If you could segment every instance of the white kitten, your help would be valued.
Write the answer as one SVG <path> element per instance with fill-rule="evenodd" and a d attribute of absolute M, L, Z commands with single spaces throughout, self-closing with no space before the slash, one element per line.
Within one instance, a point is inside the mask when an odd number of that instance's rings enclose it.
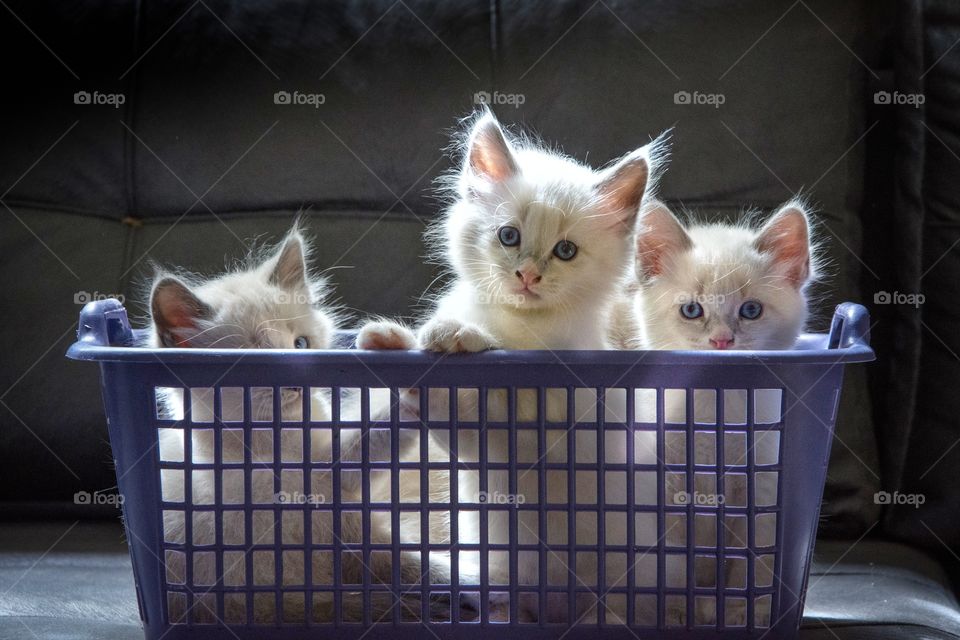
<path fill-rule="evenodd" d="M 789 349 L 794 345 L 808 317 L 807 287 L 818 273 L 819 263 L 810 232 L 810 216 L 804 203 L 794 200 L 782 206 L 761 228 L 755 228 L 746 220 L 738 224 L 694 224 L 685 228 L 663 203 L 654 200 L 645 204 L 637 239 L 636 279 L 627 285 L 625 296 L 617 305 L 610 336 L 621 348 L 699 350 L 747 349 L 756 350 Z M 682 394 L 665 396 L 664 421 L 675 424 L 686 424 L 686 398 Z M 779 439 L 760 431 L 750 455 L 769 460 L 779 456 Z M 714 394 L 694 394 L 695 419 L 717 417 Z M 664 499 L 673 504 L 674 496 L 689 491 L 680 475 L 668 474 Z M 698 439 L 694 454 L 698 462 L 715 459 L 714 441 L 704 438 Z M 731 424 L 746 422 L 745 406 L 727 404 L 724 419 Z M 683 566 L 667 567 L 667 584 L 684 585 L 689 578 Z M 727 567 L 727 584 L 745 584 L 744 564 Z M 747 505 L 746 486 L 739 491 L 727 487 L 726 504 Z M 715 624 L 715 609 L 697 606 L 696 624 Z M 685 608 L 667 609 L 668 625 L 684 624 Z M 671 441 L 665 442 L 667 460 L 684 461 L 685 451 L 670 451 Z M 779 406 L 757 406 L 755 411 L 769 415 L 781 411 Z M 657 408 L 638 406 L 636 412 L 654 416 Z M 682 537 L 667 534 L 667 544 L 682 544 Z M 758 529 L 757 537 L 772 539 L 774 532 Z M 638 531 L 636 535 L 656 538 L 656 530 Z M 733 614 L 744 625 L 746 609 Z M 697 540 L 698 545 L 715 546 L 715 540 Z M 754 496 L 767 501 L 771 496 Z"/>
<path fill-rule="evenodd" d="M 161 273 L 156 276 L 150 293 L 152 330 L 148 345 L 152 347 L 330 349 L 337 316 L 331 306 L 320 306 L 326 296 L 326 281 L 311 276 L 308 267 L 308 247 L 300 231 L 294 227 L 277 250 L 263 258 L 252 256 L 241 268 L 217 277 L 204 279 Z M 371 582 L 391 584 L 391 561 L 377 553 L 366 567 L 355 553 L 343 553 L 342 558 L 342 582 L 360 584 L 364 572 L 372 573 Z M 330 421 L 330 403 L 319 391 L 310 394 L 310 416 L 303 416 L 301 392 L 288 388 L 281 397 L 281 412 L 285 420 Z M 244 563 L 224 567 L 224 578 L 232 584 L 275 584 L 273 561 L 262 563 L 254 555 L 253 576 L 244 581 Z M 215 474 L 194 474 L 190 495 L 184 499 L 196 505 L 215 504 Z M 161 459 L 183 460 L 183 430 L 162 428 L 159 444 Z M 250 419 L 272 421 L 273 410 L 272 389 L 252 390 Z M 195 391 L 189 408 L 192 423 L 214 423 L 213 398 Z M 184 518 L 181 512 L 165 511 L 164 537 L 167 542 L 186 543 Z M 315 584 L 334 584 L 332 554 L 313 554 L 312 567 Z M 404 585 L 421 583 L 420 554 L 404 552 L 401 569 Z M 163 393 L 159 399 L 168 419 L 181 420 L 185 417 L 181 391 Z M 323 429 L 311 432 L 311 459 L 331 460 L 332 446 Z M 164 472 L 161 483 L 164 496 L 184 497 L 184 474 Z M 304 544 L 303 517 L 283 521 L 284 544 Z M 350 541 L 362 539 L 361 519 L 353 513 L 344 513 L 340 538 Z M 196 438 L 192 438 L 192 455 L 195 460 L 214 461 L 213 439 Z M 252 449 L 244 454 L 258 460 L 273 461 L 273 442 L 252 438 Z M 213 519 L 193 519 L 193 540 L 213 540 L 215 533 Z M 250 479 L 253 494 L 274 495 L 273 474 L 257 474 Z M 341 501 L 360 503 L 361 487 L 342 476 Z M 359 460 L 359 438 L 343 435 L 341 459 Z M 225 622 L 245 622 L 245 608 L 233 600 L 226 600 Z M 390 541 L 390 524 L 380 519 L 371 519 L 371 538 L 381 541 Z M 194 567 L 195 584 L 215 584 L 213 564 Z M 284 596 L 284 615 L 303 619 L 303 600 Z M 260 623 L 279 616 L 270 601 L 264 608 L 255 600 L 253 618 Z M 371 499 L 389 502 L 390 490 L 388 481 L 371 483 Z M 362 613 L 358 599 L 344 599 L 344 618 L 359 620 Z M 183 556 L 173 555 L 167 558 L 169 574 L 184 576 Z M 224 414 L 242 415 L 242 401 L 222 399 Z M 313 533 L 326 544 L 334 544 L 332 522 Z M 374 603 L 373 615 L 376 620 L 397 604 L 393 597 L 389 602 Z M 403 608 L 419 612 L 420 608 L 416 595 L 403 598 Z M 222 486 L 222 493 L 243 496 L 242 477 L 239 486 Z M 281 450 L 281 459 L 295 459 L 300 446 L 285 443 L 297 450 Z M 431 569 L 441 583 L 450 569 L 445 565 Z M 332 620 L 332 610 L 315 612 L 321 619 Z M 303 569 L 285 565 L 285 571 L 303 574 Z M 186 612 L 170 610 L 171 620 Z M 400 536 L 410 540 L 410 531 L 401 531 Z M 309 493 L 321 493 L 312 485 Z M 310 483 L 321 479 L 314 473 Z M 400 500 L 411 497 L 401 492 Z"/>
<path fill-rule="evenodd" d="M 455 277 L 414 339 L 408 330 L 393 323 L 379 322 L 365 327 L 357 337 L 360 347 L 407 348 L 415 345 L 438 352 L 473 352 L 493 348 L 516 349 L 609 349 L 605 326 L 622 280 L 630 269 L 634 228 L 643 196 L 652 187 L 665 145 L 660 140 L 630 153 L 599 172 L 526 140 L 508 137 L 490 113 L 481 113 L 471 125 L 461 169 L 448 183 L 454 200 L 440 224 L 432 232 L 433 245 Z M 546 400 L 548 421 L 566 421 L 565 399 L 548 393 Z M 488 421 L 506 415 L 506 396 L 492 391 L 488 397 Z M 517 405 L 517 421 L 532 421 L 536 414 L 536 399 L 520 395 Z M 566 567 L 550 562 L 550 584 L 566 584 L 571 572 L 581 573 L 580 567 Z M 491 583 L 509 585 L 509 566 L 496 559 L 489 566 Z M 519 584 L 538 584 L 540 577 L 536 565 L 519 560 Z M 488 494 L 508 495 L 506 473 L 489 473 Z M 477 503 L 476 475 L 460 484 L 460 501 Z M 461 416 L 476 412 L 477 395 L 459 392 L 458 403 Z M 488 443 L 488 460 L 508 460 L 506 440 Z M 518 444 L 519 459 L 537 459 L 536 441 Z M 460 528 L 476 537 L 480 524 L 462 517 Z M 566 600 L 548 615 L 558 621 L 566 618 Z M 520 603 L 520 616 L 535 621 L 539 612 Z M 461 458 L 476 459 L 476 453 L 461 445 Z M 511 532 L 491 530 L 490 538 L 507 539 Z M 440 400 L 430 397 L 431 413 Z M 566 527 L 551 520 L 547 528 Z M 596 573 L 595 563 L 582 571 Z"/>

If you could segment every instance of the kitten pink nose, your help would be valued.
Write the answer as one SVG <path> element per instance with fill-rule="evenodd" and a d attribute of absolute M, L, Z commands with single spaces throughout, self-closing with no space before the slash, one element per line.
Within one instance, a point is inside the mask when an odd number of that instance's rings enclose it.
<path fill-rule="evenodd" d="M 730 337 L 731 338 L 710 338 L 710 342 L 716 350 L 724 350 L 732 348 L 734 342 L 734 338 Z"/>
<path fill-rule="evenodd" d="M 521 270 L 518 270 L 514 273 L 526 288 L 533 284 L 537 284 L 542 280 L 542 276 L 535 271 L 530 269 L 525 269 Z"/>

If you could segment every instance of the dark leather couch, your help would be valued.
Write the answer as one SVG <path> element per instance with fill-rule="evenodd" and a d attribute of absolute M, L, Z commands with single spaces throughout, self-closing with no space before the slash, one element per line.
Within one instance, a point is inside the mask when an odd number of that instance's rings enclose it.
<path fill-rule="evenodd" d="M 675 153 L 661 189 L 666 200 L 716 216 L 736 215 L 746 204 L 771 208 L 802 189 L 818 206 L 832 274 L 820 292 L 818 330 L 838 300 L 870 304 L 878 362 L 849 370 L 828 477 L 820 542 L 807 601 L 804 638 L 960 638 L 960 615 L 951 581 L 960 574 L 957 480 L 960 361 L 957 322 L 960 120 L 957 116 L 960 8 L 947 0 L 704 0 L 690 1 L 369 0 L 352 2 L 41 2 L 5 3 L 0 11 L 0 38 L 6 44 L 3 149 L 0 159 L 0 276 L 3 311 L 0 336 L 0 637 L 137 638 L 132 579 L 115 511 L 73 504 L 73 493 L 110 488 L 114 483 L 95 367 L 63 360 L 83 300 L 99 295 L 123 295 L 135 311 L 149 260 L 210 272 L 257 237 L 275 239 L 302 212 L 324 266 L 352 266 L 331 271 L 340 299 L 357 314 L 412 314 L 436 274 L 422 259 L 421 232 L 440 204 L 431 197 L 431 180 L 451 165 L 442 150 L 457 119 L 474 108 L 478 92 L 489 93 L 501 121 L 522 124 L 577 157 L 599 165 L 672 126 Z M 922 506 L 878 504 L 877 491 L 924 495 Z M 883 292 L 925 293 L 924 305 L 884 304 Z M 697 94 L 721 95 L 723 104 L 697 104 Z"/>

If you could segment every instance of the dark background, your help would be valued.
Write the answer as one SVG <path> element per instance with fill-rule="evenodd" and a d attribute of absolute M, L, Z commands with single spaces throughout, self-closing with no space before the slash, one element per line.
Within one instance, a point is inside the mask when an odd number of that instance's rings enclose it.
<path fill-rule="evenodd" d="M 661 192 L 670 203 L 716 216 L 734 216 L 748 205 L 771 209 L 801 190 L 816 204 L 832 267 L 812 329 L 823 330 L 834 304 L 849 299 L 870 306 L 877 363 L 849 368 L 826 489 L 821 536 L 851 540 L 867 537 L 906 542 L 939 558 L 953 575 L 960 573 L 956 468 L 960 462 L 960 371 L 957 297 L 960 293 L 960 136 L 960 9 L 952 2 L 873 0 L 747 0 L 550 2 L 392 0 L 256 3 L 204 0 L 196 2 L 11 2 L 0 7 L 0 40 L 5 46 L 0 164 L 0 488 L 1 518 L 117 516 L 73 503 L 73 492 L 106 489 L 114 484 L 96 367 L 63 359 L 74 336 L 82 294 L 123 295 L 133 315 L 149 259 L 210 273 L 244 252 L 252 239 L 275 240 L 301 211 L 317 247 L 317 267 L 330 268 L 339 299 L 360 317 L 369 314 L 411 315 L 436 273 L 424 260 L 421 233 L 439 208 L 430 181 L 452 165 L 443 150 L 458 119 L 473 110 L 477 91 L 522 96 L 522 106 L 493 105 L 501 121 L 535 133 L 577 158 L 598 166 L 672 127 L 674 152 Z M 873 497 L 880 489 L 925 495 L 923 506 L 880 507 Z M 274 104 L 277 91 L 323 94 L 322 106 Z M 873 304 L 876 293 L 924 293 L 923 306 Z M 77 91 L 123 94 L 122 106 L 75 104 Z M 723 95 L 722 106 L 676 103 L 681 91 Z M 883 104 L 876 92 L 923 95 L 922 106 Z"/>

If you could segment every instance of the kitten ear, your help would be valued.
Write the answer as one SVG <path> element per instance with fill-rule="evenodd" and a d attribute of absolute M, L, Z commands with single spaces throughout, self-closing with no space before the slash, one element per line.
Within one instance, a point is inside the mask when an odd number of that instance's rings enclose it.
<path fill-rule="evenodd" d="M 597 187 L 600 198 L 600 206 L 608 214 L 615 217 L 616 222 L 622 224 L 627 231 L 632 230 L 640 208 L 650 175 L 650 161 L 647 147 L 643 147 L 628 154 L 619 160 L 612 166 L 602 172 Z"/>
<path fill-rule="evenodd" d="M 511 147 L 495 117 L 487 111 L 474 125 L 469 138 L 467 157 L 467 169 L 473 174 L 489 182 L 496 183 L 501 182 L 513 176 L 519 171 Z"/>
<path fill-rule="evenodd" d="M 305 243 L 298 230 L 293 230 L 286 238 L 282 246 L 277 252 L 274 264 L 269 277 L 270 282 L 284 289 L 300 289 L 306 286 L 307 278 L 307 269 Z"/>
<path fill-rule="evenodd" d="M 774 264 L 796 288 L 802 287 L 810 276 L 810 245 L 808 213 L 802 203 L 794 201 L 782 206 L 760 229 L 753 243 L 758 252 L 771 255 Z"/>
<path fill-rule="evenodd" d="M 197 297 L 184 282 L 174 276 L 163 276 L 154 283 L 151 295 L 151 316 L 158 333 L 159 340 L 165 347 L 190 347 L 187 336 L 191 330 L 196 330 L 200 321 L 210 319 L 213 314 L 211 308 Z"/>
<path fill-rule="evenodd" d="M 638 231 L 636 237 L 636 267 L 638 278 L 643 282 L 662 274 L 667 260 L 673 255 L 692 248 L 693 243 L 682 224 L 664 203 L 658 200 L 651 200 L 644 204 Z"/>

